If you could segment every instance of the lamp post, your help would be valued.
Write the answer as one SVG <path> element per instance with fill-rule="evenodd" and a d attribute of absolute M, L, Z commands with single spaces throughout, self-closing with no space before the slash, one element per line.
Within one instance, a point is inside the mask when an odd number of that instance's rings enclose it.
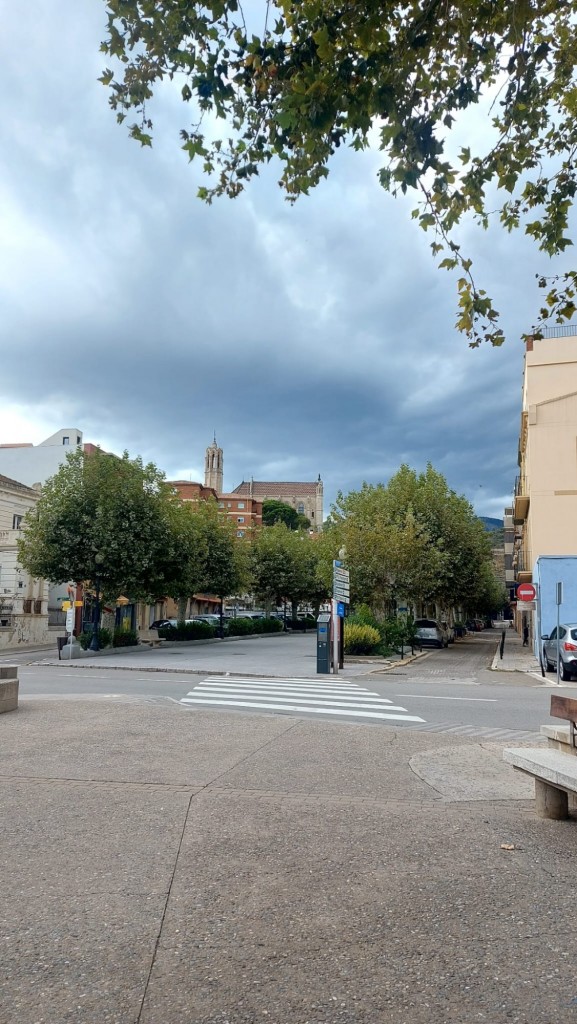
<path fill-rule="evenodd" d="M 99 576 L 100 572 L 100 566 L 103 560 L 103 556 L 99 553 L 95 553 L 95 572 L 94 576 L 95 594 L 95 602 L 93 612 L 93 623 L 92 636 L 89 649 L 95 651 L 99 651 L 99 639 L 98 632 L 100 616 L 100 603 L 99 599 L 100 593 L 100 580 Z"/>

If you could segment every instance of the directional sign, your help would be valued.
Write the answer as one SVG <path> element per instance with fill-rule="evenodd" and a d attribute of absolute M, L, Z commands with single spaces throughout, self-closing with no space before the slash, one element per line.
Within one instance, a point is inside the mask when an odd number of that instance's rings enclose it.
<path fill-rule="evenodd" d="M 536 589 L 534 585 L 530 583 L 522 583 L 517 588 L 517 599 L 524 602 L 529 601 L 534 601 L 536 596 Z"/>
<path fill-rule="evenodd" d="M 74 627 L 75 617 L 75 613 L 73 608 L 68 608 L 66 615 L 66 620 L 65 627 L 67 633 L 72 634 Z"/>

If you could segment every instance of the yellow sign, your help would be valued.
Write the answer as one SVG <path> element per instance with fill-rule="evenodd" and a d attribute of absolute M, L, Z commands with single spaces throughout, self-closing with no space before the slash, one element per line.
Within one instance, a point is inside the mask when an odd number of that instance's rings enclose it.
<path fill-rule="evenodd" d="M 71 602 L 69 601 L 63 601 L 62 606 L 62 610 L 67 611 L 71 608 Z"/>
<path fill-rule="evenodd" d="M 83 606 L 83 601 L 79 600 L 78 600 L 74 602 L 74 606 L 78 608 Z"/>

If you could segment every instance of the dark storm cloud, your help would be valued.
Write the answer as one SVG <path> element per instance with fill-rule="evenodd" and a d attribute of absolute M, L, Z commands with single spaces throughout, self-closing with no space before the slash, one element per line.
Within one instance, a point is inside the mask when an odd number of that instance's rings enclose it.
<path fill-rule="evenodd" d="M 16 12 L 5 16 L 2 92 L 13 100 L 3 115 L 2 134 L 8 142 L 0 169 L 0 205 L 3 212 L 0 400 L 29 408 L 32 425 L 38 404 L 81 428 L 89 440 L 154 459 L 170 476 L 202 473 L 204 449 L 215 431 L 225 450 L 225 485 L 233 488 L 243 477 L 313 479 L 321 472 L 328 503 L 338 491 L 384 480 L 404 461 L 421 470 L 429 460 L 484 513 L 499 514 L 514 481 L 523 348 L 514 340 L 501 350 L 471 351 L 454 330 L 454 281 L 434 268 L 423 234 L 409 218 L 410 202 L 394 203 L 375 184 L 376 157 L 341 154 L 327 183 L 292 209 L 283 201 L 271 167 L 244 198 L 203 206 L 195 198 L 195 175 L 176 145 L 177 128 L 186 122 L 186 111 L 166 92 L 157 106 L 158 133 L 153 151 L 141 151 L 116 125 L 97 77 L 102 67 L 97 48 L 103 34 L 104 4 L 86 11 L 71 2 L 61 4 L 58 24 L 37 0 L 29 4 L 26 27 Z M 469 237 L 489 289 L 496 290 L 512 339 L 528 327 L 526 306 L 518 301 L 530 277 L 526 246 L 493 233 L 485 238 Z M 31 65 L 44 68 L 37 79 L 29 75 Z M 25 68 L 18 57 L 24 45 L 28 56 Z"/>

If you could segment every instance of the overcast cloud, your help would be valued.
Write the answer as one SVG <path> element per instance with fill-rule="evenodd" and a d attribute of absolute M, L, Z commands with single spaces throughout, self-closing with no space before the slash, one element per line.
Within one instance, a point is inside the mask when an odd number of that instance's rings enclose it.
<path fill-rule="evenodd" d="M 87 440 L 154 460 L 171 477 L 202 478 L 204 451 L 215 429 L 225 457 L 225 487 L 231 489 L 244 479 L 316 479 L 319 472 L 325 482 L 326 512 L 337 491 L 386 480 L 403 461 L 421 470 L 429 460 L 482 514 L 501 515 L 515 477 L 523 350 L 518 336 L 531 326 L 535 308 L 534 253 L 522 237 L 469 233 L 466 242 L 477 261 L 477 278 L 498 299 L 509 341 L 502 349 L 471 350 L 454 329 L 455 282 L 434 267 L 428 239 L 410 218 L 411 202 L 395 202 L 376 185 L 377 154 L 340 153 L 327 182 L 292 208 L 283 199 L 272 168 L 239 200 L 222 199 L 209 208 L 194 198 L 198 181 L 178 147 L 177 130 L 186 124 L 186 109 L 168 90 L 155 106 L 155 148 L 143 151 L 117 126 L 98 78 L 104 63 L 97 49 L 104 34 L 105 4 L 61 0 L 56 6 L 28 0 L 25 17 L 17 5 L 5 9 L 0 58 L 0 221 L 0 441 L 38 441 L 63 426 L 79 426 Z"/>

